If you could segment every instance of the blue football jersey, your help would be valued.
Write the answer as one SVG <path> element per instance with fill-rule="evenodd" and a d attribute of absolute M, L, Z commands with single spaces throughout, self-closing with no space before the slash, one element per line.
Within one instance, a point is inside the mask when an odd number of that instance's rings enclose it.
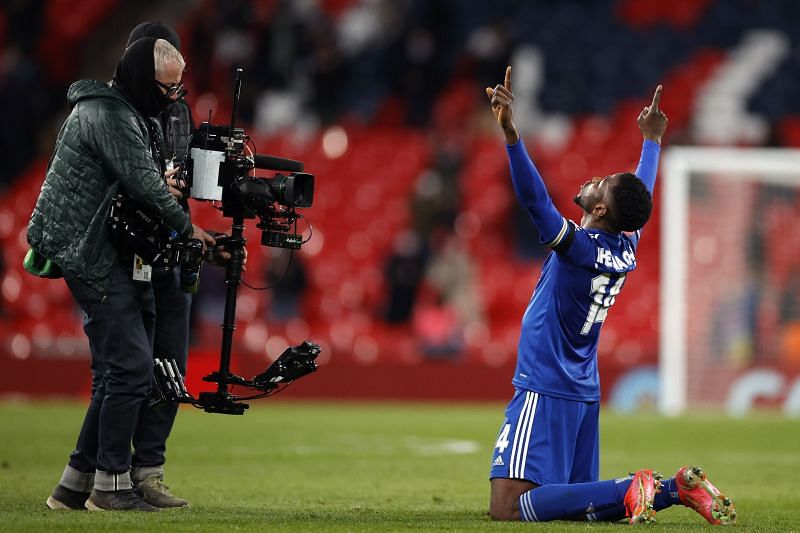
<path fill-rule="evenodd" d="M 581 401 L 598 401 L 600 397 L 597 351 L 600 329 L 610 308 L 623 287 L 627 274 L 636 268 L 635 252 L 641 232 L 619 234 L 584 228 L 564 218 L 555 208 L 536 169 L 521 142 L 508 147 L 513 183 L 519 200 L 528 211 L 541 234 L 543 243 L 553 249 L 544 263 L 540 277 L 522 320 L 517 362 L 513 383 L 517 387 L 560 398 Z M 660 146 L 652 141 L 645 141 L 637 174 L 652 194 Z"/>

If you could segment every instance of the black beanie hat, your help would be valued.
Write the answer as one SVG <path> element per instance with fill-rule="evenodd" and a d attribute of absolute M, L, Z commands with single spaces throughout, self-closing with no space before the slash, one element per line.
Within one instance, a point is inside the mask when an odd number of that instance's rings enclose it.
<path fill-rule="evenodd" d="M 157 39 L 163 39 L 167 41 L 179 50 L 181 44 L 179 36 L 177 32 L 168 26 L 159 21 L 149 22 L 148 20 L 137 25 L 131 32 L 126 45 L 126 49 L 134 42 L 142 38 L 149 37 Z"/>

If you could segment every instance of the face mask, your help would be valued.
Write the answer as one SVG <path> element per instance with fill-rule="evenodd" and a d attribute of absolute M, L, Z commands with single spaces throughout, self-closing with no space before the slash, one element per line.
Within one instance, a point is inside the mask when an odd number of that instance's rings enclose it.
<path fill-rule="evenodd" d="M 162 98 L 166 100 L 167 105 L 184 97 L 188 91 L 185 90 L 182 82 L 180 82 L 176 85 L 168 85 L 163 83 L 158 80 L 155 80 L 155 85 L 159 88 Z M 176 96 L 177 97 L 173 100 L 172 96 Z"/>

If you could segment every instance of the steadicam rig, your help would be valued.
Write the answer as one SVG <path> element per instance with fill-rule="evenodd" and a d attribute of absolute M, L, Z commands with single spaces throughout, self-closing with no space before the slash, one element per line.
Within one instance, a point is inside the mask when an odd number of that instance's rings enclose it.
<path fill-rule="evenodd" d="M 261 244 L 297 250 L 304 242 L 297 231 L 298 209 L 312 206 L 314 187 L 314 176 L 305 172 L 302 162 L 272 156 L 255 154 L 250 137 L 234 125 L 241 86 L 242 69 L 236 70 L 232 116 L 230 125 L 220 126 L 206 122 L 193 132 L 182 168 L 182 177 L 189 186 L 191 198 L 214 202 L 224 216 L 232 218 L 231 235 L 218 241 L 231 256 L 226 265 L 226 293 L 219 369 L 202 379 L 217 384 L 217 391 L 202 393 L 196 398 L 187 391 L 174 360 L 158 358 L 155 370 L 154 393 L 151 403 L 174 401 L 192 404 L 209 412 L 241 415 L 249 406 L 241 401 L 269 396 L 290 382 L 317 369 L 316 358 L 320 351 L 319 346 L 308 341 L 288 349 L 266 370 L 249 381 L 230 372 L 230 365 L 238 288 L 241 282 L 244 259 L 244 220 L 259 217 L 257 227 L 262 230 Z M 251 389 L 256 393 L 245 396 L 234 395 L 230 389 L 233 385 Z M 267 178 L 251 175 L 255 169 L 266 169 L 278 172 L 273 177 Z"/>

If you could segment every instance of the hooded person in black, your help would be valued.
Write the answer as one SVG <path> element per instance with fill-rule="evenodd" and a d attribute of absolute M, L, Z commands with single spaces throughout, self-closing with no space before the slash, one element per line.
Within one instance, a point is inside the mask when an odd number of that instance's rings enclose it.
<path fill-rule="evenodd" d="M 164 155 L 161 159 L 162 168 L 168 169 L 165 176 L 172 192 L 187 212 L 190 207 L 172 174 L 172 159 L 179 155 L 181 161 L 186 151 L 192 125 L 189 107 L 179 94 L 174 101 L 165 97 L 158 84 L 137 84 L 138 80 L 154 79 L 155 73 L 141 51 L 150 49 L 149 58 L 153 57 L 151 44 L 156 38 L 166 40 L 178 50 L 181 41 L 172 29 L 158 22 L 146 22 L 138 25 L 131 33 L 125 54 L 115 73 L 113 84 L 143 112 L 153 113 L 166 140 Z M 187 507 L 189 502 L 172 494 L 163 482 L 166 444 L 178 410 L 177 403 L 170 403 L 154 409 L 146 405 L 142 407 L 132 442 L 133 448 L 131 479 L 134 486 L 147 502 L 159 508 Z M 155 299 L 156 316 L 154 342 L 154 354 L 175 360 L 182 375 L 186 376 L 191 303 L 191 295 L 181 290 L 180 268 L 170 271 L 155 269 L 151 278 Z"/>
<path fill-rule="evenodd" d="M 104 226 L 108 211 L 97 198 L 107 202 L 119 190 L 164 217 L 171 216 L 170 227 L 181 228 L 180 236 L 197 238 L 212 246 L 215 239 L 193 224 L 165 188 L 164 158 L 160 155 L 161 131 L 153 118 L 169 103 L 179 97 L 184 60 L 168 41 L 149 38 L 134 42 L 123 54 L 110 85 L 91 80 L 77 81 L 69 94 L 80 93 L 57 141 L 56 153 L 29 227 L 30 245 L 41 242 L 56 250 L 55 257 L 77 258 L 63 264 L 65 281 L 84 314 L 84 326 L 92 353 L 93 395 L 73 453 L 59 483 L 46 503 L 52 509 L 81 509 L 158 511 L 162 506 L 149 504 L 133 485 L 135 466 L 161 471 L 165 443 L 178 408 L 160 413 L 147 407 L 146 397 L 152 381 L 156 316 L 161 323 L 165 319 L 156 308 L 156 284 L 137 258 L 113 252 L 115 243 Z M 188 297 L 184 293 L 183 308 L 187 325 L 176 334 L 188 338 Z M 66 225 L 75 231 L 52 238 L 51 228 Z M 93 286 L 78 276 L 89 279 L 100 278 Z M 131 443 L 136 450 L 136 462 L 132 458 Z M 161 485 L 161 480 L 156 477 L 153 484 Z"/>
<path fill-rule="evenodd" d="M 173 101 L 165 95 L 156 82 L 156 72 L 154 56 L 154 49 L 157 38 L 147 37 L 138 40 L 128 47 L 117 65 L 114 75 L 112 85 L 128 99 L 140 113 L 147 117 L 156 117 Z"/>
<path fill-rule="evenodd" d="M 169 104 L 157 117 L 162 129 L 165 139 L 167 159 L 173 158 L 176 165 L 183 161 L 186 153 L 190 136 L 194 126 L 190 108 L 183 98 L 187 91 L 182 91 L 178 98 Z M 181 40 L 176 31 L 162 23 L 157 21 L 140 23 L 131 32 L 126 47 L 129 47 L 138 40 L 149 38 L 163 39 L 167 41 L 180 51 L 181 47 Z"/>

